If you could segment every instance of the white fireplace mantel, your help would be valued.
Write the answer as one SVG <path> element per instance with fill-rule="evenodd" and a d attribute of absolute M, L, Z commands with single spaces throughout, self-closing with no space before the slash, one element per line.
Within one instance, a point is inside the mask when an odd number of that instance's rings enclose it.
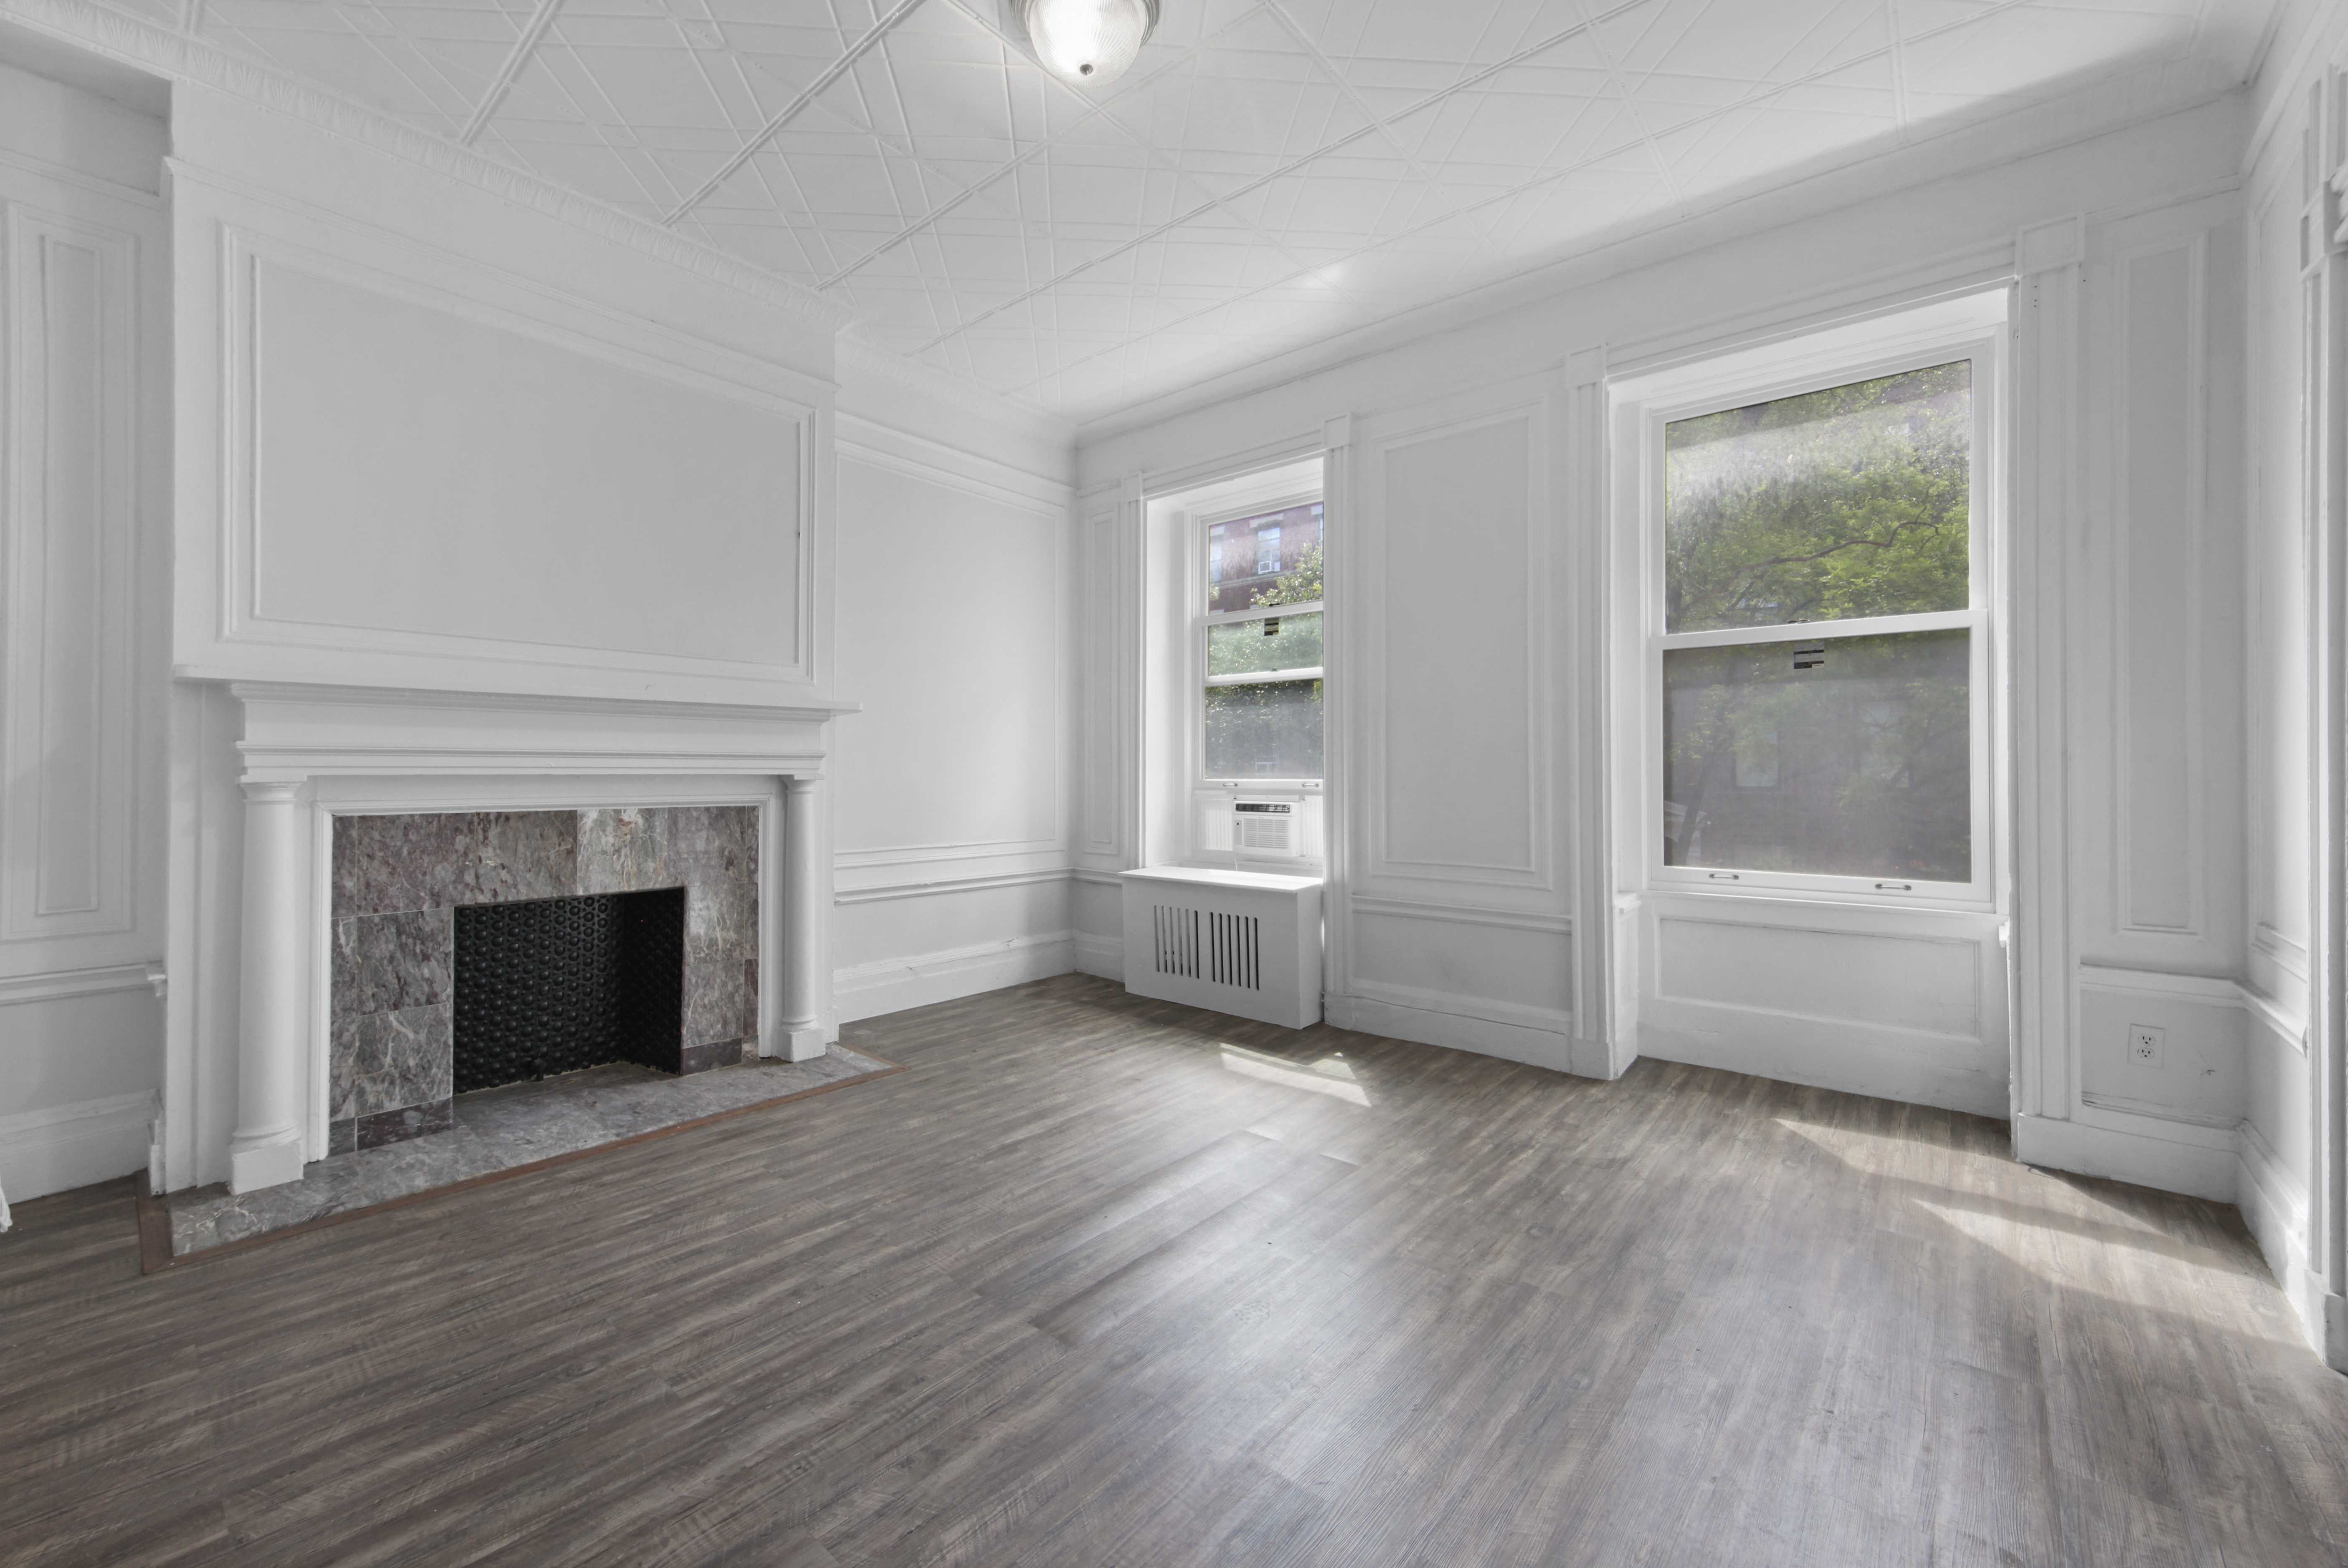
<path fill-rule="evenodd" d="M 801 1060 L 822 1053 L 830 1030 L 829 813 L 822 791 L 831 719 L 860 705 L 815 696 L 768 706 L 479 694 L 281 683 L 232 683 L 227 689 L 242 710 L 243 821 L 233 1119 L 225 1173 L 237 1192 L 300 1179 L 304 1161 L 323 1157 L 333 816 L 360 812 L 556 809 L 741 801 L 761 808 L 761 970 L 779 983 L 761 985 L 759 1054 Z"/>

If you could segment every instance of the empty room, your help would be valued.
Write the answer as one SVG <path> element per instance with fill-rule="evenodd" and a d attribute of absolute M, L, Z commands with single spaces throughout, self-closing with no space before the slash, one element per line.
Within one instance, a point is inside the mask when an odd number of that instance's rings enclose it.
<path fill-rule="evenodd" d="M 0 1565 L 398 1564 L 717 1568 L 1757 1568 L 2348 1563 L 2348 3 L 2284 0 L 0 0 Z"/>

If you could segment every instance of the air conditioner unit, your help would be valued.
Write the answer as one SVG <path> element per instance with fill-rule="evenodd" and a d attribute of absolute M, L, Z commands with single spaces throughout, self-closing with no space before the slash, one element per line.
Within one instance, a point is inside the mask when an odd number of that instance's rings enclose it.
<path fill-rule="evenodd" d="M 1298 801 L 1240 798 L 1233 801 L 1231 829 L 1234 871 L 1244 870 L 1247 859 L 1292 861 L 1300 857 L 1301 809 Z"/>
<path fill-rule="evenodd" d="M 1316 878 L 1166 866 L 1126 872 L 1122 876 L 1126 986 L 1129 993 L 1299 1028 L 1320 1021 L 1322 995 L 1321 882 Z"/>

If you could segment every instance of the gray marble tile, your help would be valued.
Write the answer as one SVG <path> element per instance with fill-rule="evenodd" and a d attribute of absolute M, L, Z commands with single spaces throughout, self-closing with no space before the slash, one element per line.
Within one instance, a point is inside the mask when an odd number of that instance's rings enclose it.
<path fill-rule="evenodd" d="M 330 1051 L 331 1073 L 329 1119 L 347 1119 L 448 1099 L 453 1088 L 452 1006 L 445 1003 L 389 1012 L 334 1018 Z"/>
<path fill-rule="evenodd" d="M 730 1039 L 682 1047 L 679 1054 L 679 1076 L 704 1072 L 726 1066 L 736 1065 L 743 1061 L 745 1050 L 755 1050 L 752 1043 L 738 1039 Z"/>
<path fill-rule="evenodd" d="M 755 1062 L 675 1079 L 626 1064 L 592 1068 L 549 1079 L 468 1094 L 454 1101 L 455 1126 L 449 1130 L 339 1154 L 306 1166 L 302 1181 L 237 1197 L 218 1185 L 166 1196 L 175 1254 L 186 1253 L 647 1132 L 877 1071 L 880 1064 L 836 1046 L 826 1056 L 805 1063 Z"/>
<path fill-rule="evenodd" d="M 467 813 L 421 814 L 337 816 L 333 820 L 333 913 L 335 917 L 417 910 L 447 903 L 433 893 L 434 868 L 456 858 L 476 817 Z"/>
<path fill-rule="evenodd" d="M 364 1150 L 450 1130 L 455 1126 L 452 1099 L 445 1099 L 357 1117 L 354 1122 L 353 1142 L 355 1149 Z"/>
<path fill-rule="evenodd" d="M 342 917 L 335 920 L 331 1010 L 338 1016 L 392 1011 L 450 1001 L 453 992 L 453 932 L 450 910 L 438 909 Z"/>
<path fill-rule="evenodd" d="M 688 1047 L 755 1037 L 757 1029 L 757 960 L 700 950 L 699 940 L 688 935 L 683 1000 L 683 1044 Z"/>
<path fill-rule="evenodd" d="M 675 864 L 672 841 L 675 814 L 674 808 L 590 810 L 579 813 L 578 877 L 581 893 L 626 892 L 684 885 L 685 879 Z"/>
<path fill-rule="evenodd" d="M 449 870 L 448 903 L 509 902 L 575 895 L 578 892 L 579 812 L 483 813 L 479 819 L 470 860 Z"/>
<path fill-rule="evenodd" d="M 445 813 L 338 817 L 334 820 L 333 914 L 337 917 L 570 895 L 577 891 L 578 813 L 567 811 Z"/>

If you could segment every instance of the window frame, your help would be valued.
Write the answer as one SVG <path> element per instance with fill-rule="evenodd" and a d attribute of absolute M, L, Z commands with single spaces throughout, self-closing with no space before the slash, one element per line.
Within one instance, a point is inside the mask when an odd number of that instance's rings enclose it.
<path fill-rule="evenodd" d="M 1903 323 L 1900 317 L 1740 353 L 1662 377 L 1649 396 L 1633 399 L 1638 421 L 1640 497 L 1636 524 L 1638 582 L 1636 699 L 1642 786 L 1636 813 L 1643 882 L 1650 892 L 1818 899 L 1898 907 L 1988 910 L 1999 903 L 2005 831 L 2002 810 L 2003 629 L 2006 445 L 2004 431 L 2007 329 L 2001 294 L 1993 324 L 1982 295 L 1972 315 L 1934 331 L 1931 315 Z M 1665 653 L 1681 649 L 1805 642 L 1961 628 L 1968 632 L 1971 876 L 1962 882 L 1667 864 L 1664 859 Z M 1664 431 L 1673 421 L 1960 361 L 1972 362 L 1967 606 L 1961 610 L 1675 633 L 1665 631 Z"/>
<path fill-rule="evenodd" d="M 1205 694 L 1210 688 L 1316 679 L 1325 684 L 1329 653 L 1324 598 L 1264 609 L 1216 612 L 1200 608 L 1210 601 L 1212 529 L 1218 524 L 1308 505 L 1323 506 L 1322 542 L 1325 562 L 1328 524 L 1323 487 L 1316 483 L 1304 490 L 1288 484 L 1241 504 L 1227 503 L 1188 512 L 1182 549 L 1186 564 L 1185 607 L 1189 624 L 1184 634 L 1186 653 L 1185 687 L 1187 750 L 1186 778 L 1190 793 L 1321 792 L 1325 789 L 1327 764 L 1325 727 L 1323 739 L 1323 778 L 1313 779 L 1267 777 L 1235 780 L 1210 777 L 1205 769 Z M 1323 663 L 1313 667 L 1216 676 L 1207 674 L 1210 627 L 1307 614 L 1323 614 Z"/>

